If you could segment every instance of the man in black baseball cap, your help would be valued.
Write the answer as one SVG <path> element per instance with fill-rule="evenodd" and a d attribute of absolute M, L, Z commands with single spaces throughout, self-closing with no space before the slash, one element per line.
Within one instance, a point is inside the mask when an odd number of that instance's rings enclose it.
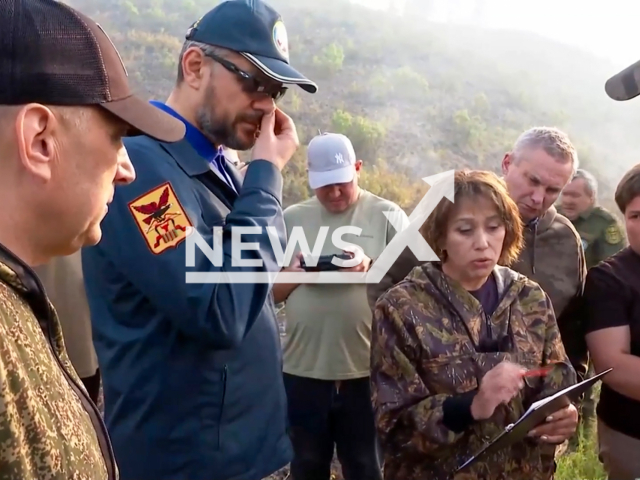
<path fill-rule="evenodd" d="M 269 5 L 261 0 L 226 0 L 207 13 L 188 28 L 178 61 L 177 84 L 166 103 L 152 102 L 155 106 L 168 112 L 187 123 L 187 138 L 193 127 L 198 130 L 216 147 L 225 146 L 233 150 L 243 151 L 252 148 L 258 135 L 262 116 L 275 109 L 275 104 L 285 95 L 291 85 L 297 85 L 308 93 L 316 93 L 318 88 L 315 84 L 291 66 L 287 31 L 281 15 Z"/>
<path fill-rule="evenodd" d="M 104 422 L 67 357 L 58 317 L 32 267 L 97 243 L 101 237 L 100 225 L 117 184 L 131 183 L 135 174 L 122 143 L 122 136 L 144 133 L 166 141 L 176 141 L 184 136 L 184 125 L 130 94 L 125 67 L 109 38 L 95 22 L 75 10 L 55 0 L 0 0 L 0 377 L 3 383 L 0 392 L 0 470 L 5 480 L 46 478 L 53 480 L 80 478 L 87 480 L 117 480 L 118 470 Z"/>
<path fill-rule="evenodd" d="M 626 68 L 606 81 L 605 90 L 608 96 L 613 99 L 619 101 L 624 101 L 632 99 L 640 95 L 640 60 L 632 65 Z"/>
<path fill-rule="evenodd" d="M 286 84 L 296 84 L 310 93 L 316 93 L 318 87 L 289 64 L 288 33 L 281 17 L 272 7 L 261 1 L 241 0 L 239 1 L 225 1 L 202 17 L 189 28 L 185 39 L 238 52 L 256 66 L 265 75 L 275 82 Z"/>

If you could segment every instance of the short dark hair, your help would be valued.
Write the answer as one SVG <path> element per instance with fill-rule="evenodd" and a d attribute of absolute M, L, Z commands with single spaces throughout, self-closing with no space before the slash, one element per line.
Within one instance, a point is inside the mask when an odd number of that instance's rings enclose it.
<path fill-rule="evenodd" d="M 640 164 L 637 164 L 626 173 L 618 184 L 615 194 L 615 201 L 622 214 L 625 214 L 627 207 L 636 197 L 640 196 Z"/>
<path fill-rule="evenodd" d="M 192 47 L 196 47 L 203 51 L 204 55 L 212 55 L 223 56 L 223 51 L 221 48 L 214 46 L 194 41 L 188 40 L 184 42 L 184 43 L 181 49 L 178 60 L 176 84 L 179 85 L 183 82 L 184 78 L 184 73 L 182 67 L 182 61 L 185 54 L 188 49 Z"/>
<path fill-rule="evenodd" d="M 442 261 L 446 261 L 446 254 L 441 247 L 447 235 L 449 222 L 459 205 L 462 199 L 483 197 L 492 202 L 496 207 L 505 226 L 505 237 L 501 254 L 498 263 L 507 266 L 511 265 L 517 258 L 524 246 L 523 231 L 524 227 L 516 203 L 510 198 L 505 182 L 492 172 L 466 169 L 454 172 L 454 196 L 455 204 L 443 198 L 428 218 L 421 228 L 421 233 L 427 242 Z"/>

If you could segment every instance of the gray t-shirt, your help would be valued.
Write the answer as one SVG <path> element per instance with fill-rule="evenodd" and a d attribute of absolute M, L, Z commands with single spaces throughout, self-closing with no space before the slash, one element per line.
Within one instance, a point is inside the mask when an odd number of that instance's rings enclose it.
<path fill-rule="evenodd" d="M 366 284 L 358 284 L 302 284 L 291 293 L 285 304 L 286 324 L 286 338 L 284 344 L 284 372 L 292 375 L 325 380 L 345 380 L 369 376 L 369 361 L 372 313 L 367 300 Z M 362 189 L 358 201 L 343 213 L 336 214 L 327 211 L 315 197 L 286 209 L 284 215 L 289 237 L 294 226 L 301 226 L 312 251 L 321 227 L 329 227 L 321 254 L 337 254 L 342 253 L 331 241 L 332 234 L 337 228 L 348 225 L 362 228 L 360 236 L 349 234 L 342 235 L 343 241 L 360 246 L 367 256 L 375 260 L 397 233 L 383 212 L 392 211 L 408 220 L 400 206 Z M 294 255 L 299 252 L 299 245 L 295 246 Z"/>

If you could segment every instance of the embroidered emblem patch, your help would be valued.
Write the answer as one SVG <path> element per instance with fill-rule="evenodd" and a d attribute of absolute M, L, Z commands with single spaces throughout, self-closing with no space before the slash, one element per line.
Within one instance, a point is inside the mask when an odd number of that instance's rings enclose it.
<path fill-rule="evenodd" d="M 284 23 L 280 20 L 275 23 L 273 30 L 273 40 L 275 45 L 277 49 L 287 60 L 289 56 L 288 35 Z"/>
<path fill-rule="evenodd" d="M 151 252 L 157 255 L 168 249 L 176 247 L 186 239 L 188 228 L 192 226 L 170 183 L 166 182 L 132 201 L 128 205 L 131 213 Z"/>
<path fill-rule="evenodd" d="M 195 21 L 189 28 L 187 31 L 185 38 L 188 39 L 190 39 L 191 35 L 194 33 L 197 28 L 203 17 L 201 17 Z"/>
<path fill-rule="evenodd" d="M 619 227 L 616 225 L 610 225 L 605 231 L 605 238 L 606 242 L 613 245 L 618 244 L 622 240 L 622 236 Z"/>

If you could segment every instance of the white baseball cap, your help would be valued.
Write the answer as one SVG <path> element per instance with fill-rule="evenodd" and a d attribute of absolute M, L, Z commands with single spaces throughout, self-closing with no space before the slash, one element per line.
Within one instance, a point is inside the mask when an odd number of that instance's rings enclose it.
<path fill-rule="evenodd" d="M 345 136 L 341 134 L 331 133 L 324 133 L 313 138 L 307 148 L 307 163 L 310 188 L 315 189 L 334 184 L 351 182 L 354 178 L 356 173 L 356 155 L 351 141 Z"/>

